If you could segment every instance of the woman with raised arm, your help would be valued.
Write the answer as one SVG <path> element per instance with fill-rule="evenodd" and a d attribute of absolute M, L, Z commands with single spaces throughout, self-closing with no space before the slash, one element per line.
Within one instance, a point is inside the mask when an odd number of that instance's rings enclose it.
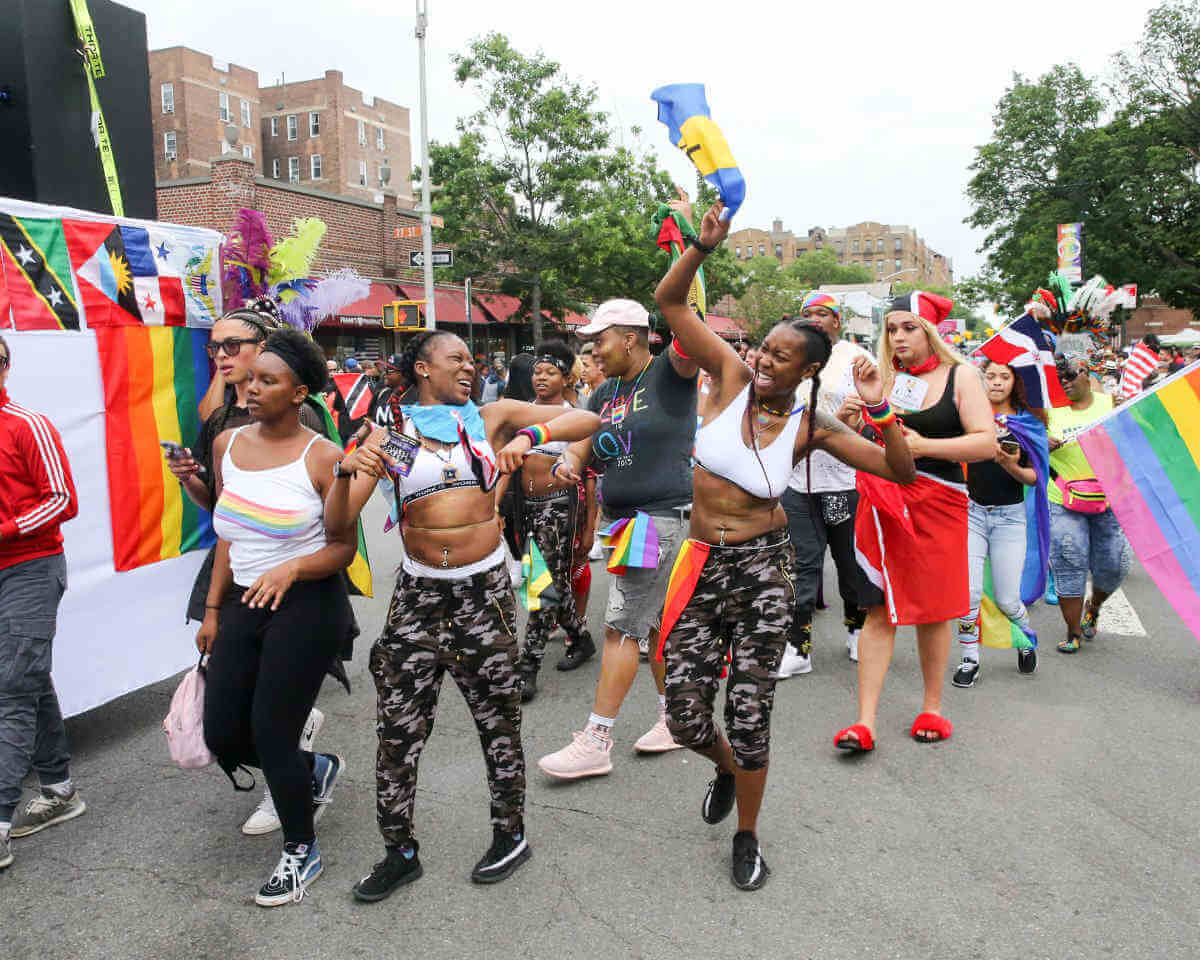
<path fill-rule="evenodd" d="M 271 333 L 250 370 L 246 400 L 253 423 L 222 432 L 212 445 L 216 495 L 212 524 L 219 539 L 203 623 L 197 636 L 198 649 L 209 654 L 204 709 L 204 734 L 208 747 L 227 773 L 242 764 L 260 767 L 269 786 L 284 836 L 284 850 L 274 872 L 255 897 L 258 905 L 272 907 L 299 900 L 323 869 L 315 834 L 315 814 L 325 809 L 344 765 L 341 757 L 304 750 L 298 744 L 329 664 L 342 643 L 351 614 L 343 572 L 356 554 L 355 527 L 333 530 L 324 524 L 324 497 L 333 483 L 331 473 L 341 448 L 301 424 L 300 411 L 308 394 L 318 391 L 325 381 L 324 357 L 308 335 L 289 329 Z"/>
<path fill-rule="evenodd" d="M 663 613 L 659 654 L 666 657 L 667 721 L 676 740 L 713 761 L 717 768 L 700 808 L 705 823 L 718 824 L 738 805 L 738 829 L 733 839 L 732 880 L 741 890 L 759 889 L 769 875 L 755 833 L 767 775 L 770 718 L 777 670 L 794 618 L 794 554 L 780 497 L 787 489 L 794 467 L 812 450 L 823 450 L 855 468 L 903 483 L 914 478 L 913 457 L 884 399 L 881 376 L 869 357 L 857 358 L 852 365 L 854 387 L 881 430 L 886 446 L 876 446 L 816 408 L 821 370 L 831 355 L 830 337 L 820 325 L 797 320 L 778 323 L 759 346 L 753 370 L 687 306 L 687 290 L 704 257 L 722 242 L 730 226 L 717 202 L 703 218 L 699 238 L 659 284 L 655 297 L 682 351 L 712 376 L 709 403 L 695 439 L 695 467 L 690 532 L 675 561 Z M 725 733 L 714 722 L 714 703 L 727 649 L 731 658 L 726 686 Z M 805 380 L 809 385 L 803 402 L 794 402 Z"/>
<path fill-rule="evenodd" d="M 993 457 L 996 439 L 991 407 L 978 372 L 947 346 L 937 332 L 937 325 L 948 316 L 953 302 L 933 294 L 917 291 L 893 299 L 886 314 L 879 349 L 880 366 L 891 405 L 903 420 L 905 434 L 916 461 L 917 481 L 903 489 L 859 474 L 859 504 L 856 520 L 856 551 L 863 576 L 859 584 L 859 601 L 869 610 L 859 639 L 858 722 L 838 732 L 833 740 L 839 749 L 866 751 L 873 750 L 879 700 L 892 656 L 897 625 L 915 625 L 924 686 L 922 707 L 909 732 L 920 743 L 949 739 L 953 728 L 940 709 L 954 622 L 969 610 L 967 493 L 962 464 Z"/>
<path fill-rule="evenodd" d="M 402 406 L 402 420 L 390 431 L 378 429 L 338 464 L 333 490 L 326 503 L 326 522 L 331 530 L 350 529 L 383 472 L 392 473 L 405 553 L 382 634 L 372 650 L 369 664 L 378 692 L 377 811 L 387 855 L 352 890 L 359 901 L 378 901 L 422 874 L 413 827 L 418 762 L 433 725 L 442 678 L 448 671 L 461 691 L 474 718 L 483 749 L 491 798 L 492 844 L 471 873 L 474 882 L 493 883 L 504 879 L 531 856 L 524 825 L 525 764 L 521 741 L 521 684 L 514 598 L 496 512 L 495 470 L 512 473 L 535 446 L 557 439 L 580 440 L 594 432 L 600 418 L 583 410 L 559 410 L 503 398 L 478 409 L 470 400 L 475 368 L 467 345 L 456 335 L 439 329 L 413 336 L 402 355 L 402 373 L 417 386 L 418 403 Z"/>

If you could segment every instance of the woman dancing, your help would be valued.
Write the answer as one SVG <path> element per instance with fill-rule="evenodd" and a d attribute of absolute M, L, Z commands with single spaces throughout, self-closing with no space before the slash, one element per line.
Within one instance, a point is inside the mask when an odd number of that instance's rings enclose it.
<path fill-rule="evenodd" d="M 794 560 L 786 515 L 779 501 L 797 464 L 812 450 L 823 450 L 855 468 L 905 483 L 915 476 L 912 458 L 895 418 L 887 410 L 881 377 L 869 357 L 853 361 L 853 383 L 881 430 L 886 447 L 876 446 L 816 408 L 821 370 L 831 355 L 831 341 L 821 325 L 794 321 L 777 323 L 760 346 L 753 371 L 687 306 L 687 290 L 704 257 L 721 243 L 730 228 L 717 202 L 703 218 L 699 238 L 659 284 L 655 298 L 683 351 L 713 377 L 705 421 L 696 434 L 693 503 L 689 535 L 675 560 L 663 615 L 659 653 L 666 656 L 667 721 L 675 739 L 716 763 L 716 772 L 701 805 L 706 823 L 719 824 L 737 804 L 739 827 L 733 839 L 732 880 L 741 890 L 759 889 L 769 873 L 759 848 L 756 827 L 766 781 L 775 674 L 791 631 L 795 603 Z M 714 723 L 714 703 L 727 649 L 730 653 L 723 734 Z M 808 403 L 795 407 L 797 388 L 809 379 Z"/>
<path fill-rule="evenodd" d="M 449 671 L 472 712 L 483 749 L 491 798 L 492 844 L 471 872 L 474 882 L 495 883 L 507 877 L 531 856 L 524 825 L 525 764 L 521 741 L 520 675 L 514 599 L 496 512 L 493 470 L 513 472 L 533 447 L 554 439 L 577 440 L 590 436 L 600 419 L 585 411 L 565 410 L 543 423 L 548 408 L 506 399 L 478 408 L 470 401 L 474 370 L 467 344 L 449 332 L 440 330 L 414 335 L 402 355 L 402 373 L 418 386 L 418 403 L 402 407 L 403 418 L 393 433 L 378 429 L 340 463 L 328 506 L 331 529 L 349 529 L 386 468 L 393 474 L 405 553 L 382 634 L 371 652 L 370 667 L 378 692 L 377 812 L 387 854 L 352 890 L 359 901 L 378 901 L 422 874 L 413 827 L 418 761 L 432 729 L 442 678 Z"/>
<path fill-rule="evenodd" d="M 891 404 L 903 419 L 906 437 L 916 461 L 917 481 L 902 488 L 859 474 L 858 487 L 860 499 L 856 520 L 856 547 L 860 565 L 859 601 L 869 609 L 859 642 L 858 692 L 859 720 L 834 736 L 835 746 L 849 751 L 873 750 L 878 707 L 898 625 L 915 625 L 924 686 L 922 709 L 910 728 L 911 737 L 923 743 L 949 739 L 953 727 L 941 713 L 941 699 L 952 633 L 952 622 L 966 614 L 970 605 L 967 551 L 967 499 L 961 463 L 992 458 L 995 451 L 995 432 L 991 409 L 978 374 L 942 341 L 935 326 L 948 315 L 953 302 L 933 294 L 917 291 L 891 301 L 879 347 L 880 366 Z"/>

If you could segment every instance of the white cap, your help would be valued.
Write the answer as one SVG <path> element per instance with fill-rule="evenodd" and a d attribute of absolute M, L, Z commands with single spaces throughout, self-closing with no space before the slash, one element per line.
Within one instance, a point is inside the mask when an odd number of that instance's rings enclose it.
<path fill-rule="evenodd" d="M 614 299 L 605 302 L 598 307 L 590 322 L 577 330 L 577 335 L 585 337 L 595 336 L 612 326 L 620 326 L 637 327 L 649 329 L 650 321 L 648 311 L 637 302 L 626 299 Z"/>

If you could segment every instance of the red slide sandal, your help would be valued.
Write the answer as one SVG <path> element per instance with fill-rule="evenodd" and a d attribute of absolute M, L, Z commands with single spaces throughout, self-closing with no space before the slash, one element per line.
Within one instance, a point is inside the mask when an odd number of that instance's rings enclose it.
<path fill-rule="evenodd" d="M 935 743 L 949 739 L 952 734 L 952 725 L 948 719 L 942 716 L 928 712 L 923 712 L 916 717 L 910 731 L 912 738 L 918 742 L 925 743 Z M 938 736 L 929 736 L 930 732 Z"/>
<path fill-rule="evenodd" d="M 835 735 L 834 744 L 837 748 L 854 752 L 868 752 L 873 750 L 875 745 L 870 729 L 862 724 L 854 724 L 840 731 Z"/>

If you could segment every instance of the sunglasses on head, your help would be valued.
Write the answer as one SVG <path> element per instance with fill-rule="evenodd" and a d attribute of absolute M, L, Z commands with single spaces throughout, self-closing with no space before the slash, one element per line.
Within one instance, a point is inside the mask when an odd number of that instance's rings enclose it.
<path fill-rule="evenodd" d="M 263 342 L 261 338 L 241 338 L 235 337 L 220 341 L 211 340 L 205 347 L 207 353 L 210 358 L 216 358 L 219 352 L 223 352 L 230 357 L 234 357 L 238 355 L 243 345 Z"/>

